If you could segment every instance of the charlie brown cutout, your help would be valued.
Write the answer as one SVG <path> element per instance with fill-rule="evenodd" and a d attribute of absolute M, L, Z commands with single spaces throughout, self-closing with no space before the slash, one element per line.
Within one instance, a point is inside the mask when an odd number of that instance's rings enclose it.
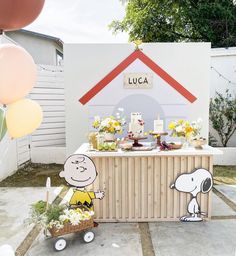
<path fill-rule="evenodd" d="M 60 177 L 65 178 L 66 182 L 70 185 L 74 187 L 72 196 L 69 202 L 70 206 L 78 206 L 83 207 L 90 210 L 93 210 L 93 199 L 103 199 L 105 193 L 102 191 L 97 192 L 91 191 L 86 191 L 86 187 L 92 184 L 95 180 L 97 176 L 96 166 L 92 160 L 88 156 L 80 154 L 75 154 L 68 157 L 64 165 L 64 170 L 59 173 Z"/>

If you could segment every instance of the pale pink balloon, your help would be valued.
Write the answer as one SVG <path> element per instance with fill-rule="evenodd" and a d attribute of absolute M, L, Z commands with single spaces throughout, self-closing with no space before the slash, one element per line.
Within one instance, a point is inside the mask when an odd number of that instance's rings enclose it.
<path fill-rule="evenodd" d="M 0 46 L 0 103 L 5 104 L 9 104 L 14 102 L 26 96 L 35 84 L 36 82 L 36 77 L 37 69 L 33 59 L 29 53 L 26 50 L 19 46 L 8 44 L 4 44 Z"/>

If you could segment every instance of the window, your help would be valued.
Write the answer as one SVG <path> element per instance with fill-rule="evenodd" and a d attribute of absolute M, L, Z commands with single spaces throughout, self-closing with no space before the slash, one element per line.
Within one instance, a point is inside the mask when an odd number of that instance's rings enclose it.
<path fill-rule="evenodd" d="M 56 50 L 56 65 L 61 65 L 62 63 L 63 57 L 63 53 L 58 50 Z"/>

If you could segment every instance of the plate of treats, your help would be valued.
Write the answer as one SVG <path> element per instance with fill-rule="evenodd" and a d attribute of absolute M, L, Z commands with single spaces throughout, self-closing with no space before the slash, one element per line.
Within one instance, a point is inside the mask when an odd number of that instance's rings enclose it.
<path fill-rule="evenodd" d="M 176 144 L 172 142 L 170 143 L 166 143 L 164 140 L 162 143 L 161 141 L 160 150 L 162 151 L 177 150 L 182 148 L 182 144 Z"/>
<path fill-rule="evenodd" d="M 132 147 L 132 149 L 130 150 L 135 151 L 150 151 L 154 149 L 154 147 L 152 146 L 141 146 L 139 147 Z"/>

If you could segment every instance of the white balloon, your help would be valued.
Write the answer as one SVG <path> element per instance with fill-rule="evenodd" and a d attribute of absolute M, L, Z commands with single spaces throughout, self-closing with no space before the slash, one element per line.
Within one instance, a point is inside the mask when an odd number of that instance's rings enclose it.
<path fill-rule="evenodd" d="M 1 246 L 0 247 L 0 256 L 15 256 L 15 253 L 13 249 L 10 245 L 6 244 Z"/>

